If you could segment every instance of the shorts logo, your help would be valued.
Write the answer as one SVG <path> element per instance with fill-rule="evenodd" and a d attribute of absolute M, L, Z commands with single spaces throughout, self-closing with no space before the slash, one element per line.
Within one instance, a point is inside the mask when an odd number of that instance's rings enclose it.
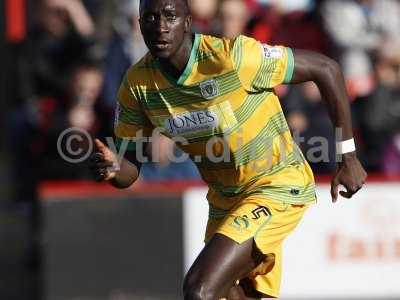
<path fill-rule="evenodd" d="M 300 191 L 301 190 L 297 189 L 294 188 L 290 190 L 290 193 L 293 195 L 299 195 L 300 193 Z"/>
<path fill-rule="evenodd" d="M 249 221 L 247 217 L 248 216 L 236 216 L 233 221 L 232 225 L 237 229 L 239 230 L 246 229 L 250 226 Z"/>
<path fill-rule="evenodd" d="M 271 212 L 270 211 L 267 207 L 263 206 L 260 206 L 258 207 L 252 211 L 253 217 L 254 220 L 258 219 L 262 216 L 271 216 Z"/>
<path fill-rule="evenodd" d="M 282 58 L 283 54 L 282 50 L 280 47 L 274 46 L 270 46 L 266 44 L 262 44 L 262 49 L 264 57 L 267 58 L 278 59 Z"/>
<path fill-rule="evenodd" d="M 210 99 L 216 97 L 219 93 L 217 82 L 213 79 L 210 80 L 205 81 L 201 83 L 200 84 L 200 89 L 202 96 L 206 99 Z"/>
<path fill-rule="evenodd" d="M 198 110 L 200 111 L 188 112 L 181 114 L 168 118 L 164 122 L 164 126 L 168 133 L 172 135 L 177 135 L 185 133 L 196 132 L 208 130 L 216 128 L 218 125 L 218 118 L 217 114 L 211 111 L 207 110 Z"/>

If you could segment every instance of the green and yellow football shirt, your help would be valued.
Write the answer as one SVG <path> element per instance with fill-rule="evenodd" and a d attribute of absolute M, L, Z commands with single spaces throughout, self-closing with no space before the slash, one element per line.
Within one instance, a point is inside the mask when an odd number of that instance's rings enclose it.
<path fill-rule="evenodd" d="M 140 134 L 150 136 L 155 128 L 159 128 L 164 135 L 178 140 L 178 145 L 184 152 L 188 153 L 197 166 L 203 179 L 209 186 L 208 199 L 212 207 L 228 209 L 239 200 L 251 194 L 295 204 L 301 204 L 315 200 L 315 189 L 312 171 L 292 138 L 279 102 L 273 88 L 280 84 L 290 82 L 294 67 L 293 54 L 290 48 L 262 44 L 251 38 L 240 36 L 234 39 L 222 39 L 210 36 L 196 34 L 190 58 L 184 71 L 178 80 L 171 78 L 161 68 L 157 61 L 149 54 L 127 71 L 119 91 L 116 115 L 115 133 L 119 142 L 124 138 L 132 139 Z M 133 142 L 129 147 L 135 147 Z"/>

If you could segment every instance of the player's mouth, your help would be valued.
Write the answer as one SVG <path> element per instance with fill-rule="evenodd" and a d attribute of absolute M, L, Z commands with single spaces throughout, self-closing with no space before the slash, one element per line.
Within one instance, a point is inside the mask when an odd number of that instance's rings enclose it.
<path fill-rule="evenodd" d="M 170 43 L 164 40 L 157 40 L 159 41 L 154 41 L 153 45 L 156 49 L 160 50 L 164 50 L 167 49 Z"/>

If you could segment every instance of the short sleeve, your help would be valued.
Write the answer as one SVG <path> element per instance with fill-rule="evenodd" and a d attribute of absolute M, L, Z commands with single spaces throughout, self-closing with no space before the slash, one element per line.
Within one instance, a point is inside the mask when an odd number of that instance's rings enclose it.
<path fill-rule="evenodd" d="M 234 67 L 237 72 L 241 82 L 245 89 L 252 92 L 256 92 L 268 89 L 273 88 L 280 84 L 289 83 L 292 77 L 294 69 L 294 59 L 292 50 L 289 48 L 281 46 L 272 46 L 261 43 L 252 38 L 241 35 L 234 40 L 231 52 L 231 57 L 233 61 Z"/>
<path fill-rule="evenodd" d="M 136 150 L 135 138 L 142 137 L 147 137 L 151 136 L 154 127 L 143 110 L 138 100 L 133 91 L 128 79 L 128 74 L 126 74 L 120 86 L 117 96 L 117 101 L 115 110 L 114 133 L 116 137 L 116 143 L 118 148 L 120 147 L 124 139 L 128 141 L 128 150 Z"/>

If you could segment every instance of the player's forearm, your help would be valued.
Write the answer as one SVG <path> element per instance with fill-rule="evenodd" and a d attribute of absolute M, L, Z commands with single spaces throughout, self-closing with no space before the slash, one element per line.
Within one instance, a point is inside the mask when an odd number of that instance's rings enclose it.
<path fill-rule="evenodd" d="M 322 98 L 325 102 L 327 104 L 330 115 L 335 128 L 341 130 L 341 140 L 347 140 L 353 138 L 352 124 L 349 101 L 346 90 L 343 75 L 340 68 L 337 63 L 332 61 L 327 63 L 323 71 L 319 73 L 314 82 L 318 85 Z"/>
<path fill-rule="evenodd" d="M 337 129 L 341 130 L 341 135 L 340 140 L 347 140 L 353 137 L 352 125 L 349 101 L 346 90 L 344 78 L 339 65 L 334 61 L 326 56 L 309 51 L 301 50 L 295 50 L 295 73 L 292 82 L 297 83 L 308 81 L 313 81 L 319 88 L 322 98 L 326 104 L 333 124 Z"/>
<path fill-rule="evenodd" d="M 138 179 L 139 175 L 139 171 L 137 167 L 126 159 L 124 158 L 121 163 L 120 166 L 120 170 L 115 174 L 117 175 L 108 182 L 115 187 L 120 189 L 127 188 L 130 186 Z"/>

